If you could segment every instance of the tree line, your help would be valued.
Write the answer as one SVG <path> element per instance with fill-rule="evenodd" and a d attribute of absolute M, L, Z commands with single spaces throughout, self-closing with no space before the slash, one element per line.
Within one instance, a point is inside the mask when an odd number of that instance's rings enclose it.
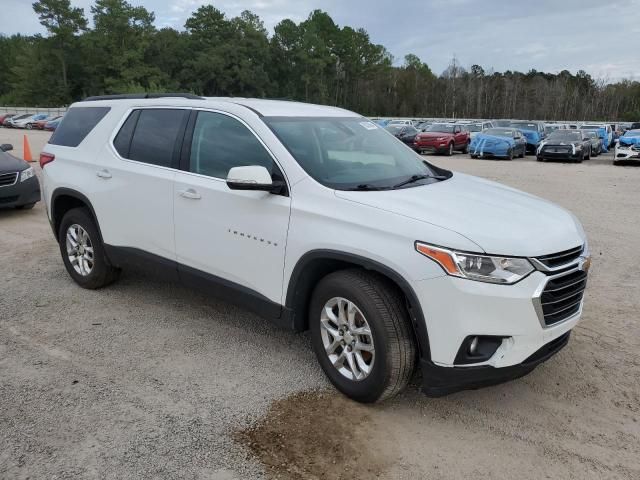
<path fill-rule="evenodd" d="M 85 10 L 71 6 L 70 0 L 39 0 L 32 7 L 48 34 L 0 36 L 0 105 L 61 106 L 91 95 L 148 92 L 188 92 L 208 96 L 236 96 L 281 98 L 339 106 L 372 116 L 558 119 L 571 120 L 640 120 L 640 82 L 626 81 L 611 83 L 595 79 L 582 70 L 574 74 L 565 70 L 557 74 L 538 72 L 498 72 L 475 65 L 465 69 L 454 57 L 444 73 L 436 74 L 417 55 L 407 54 L 401 66 L 384 46 L 373 43 L 365 29 L 337 25 L 326 12 L 315 10 L 300 24 L 284 18 L 270 35 L 260 18 L 248 10 L 231 19 L 212 5 L 201 6 L 187 19 L 183 30 L 155 27 L 153 12 L 122 0 L 96 0 L 90 8 L 91 28 Z"/>

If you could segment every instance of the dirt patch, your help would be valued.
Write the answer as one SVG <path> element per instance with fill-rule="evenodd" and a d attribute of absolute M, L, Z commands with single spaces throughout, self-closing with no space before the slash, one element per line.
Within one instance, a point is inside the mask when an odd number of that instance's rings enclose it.
<path fill-rule="evenodd" d="M 371 417 L 370 407 L 356 403 L 335 392 L 304 392 L 274 402 L 265 416 L 258 424 L 238 433 L 236 439 L 250 449 L 262 464 L 270 477 L 289 480 L 324 478 L 344 479 L 361 478 L 373 478 L 381 476 L 392 460 L 388 450 L 384 452 L 376 451 L 374 439 L 377 426 Z"/>

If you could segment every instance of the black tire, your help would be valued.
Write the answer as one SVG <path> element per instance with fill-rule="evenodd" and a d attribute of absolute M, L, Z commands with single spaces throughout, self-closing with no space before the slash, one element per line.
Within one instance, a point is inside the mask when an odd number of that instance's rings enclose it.
<path fill-rule="evenodd" d="M 469 147 L 470 143 L 468 141 L 465 145 L 465 146 L 462 151 L 463 154 L 468 154 L 469 152 Z"/>
<path fill-rule="evenodd" d="M 378 274 L 359 269 L 350 269 L 332 273 L 321 280 L 313 292 L 309 312 L 310 325 L 313 347 L 319 362 L 326 375 L 336 388 L 351 399 L 365 403 L 378 402 L 396 395 L 405 388 L 414 371 L 416 359 L 416 347 L 410 322 L 402 295 L 389 280 Z M 325 350 L 321 335 L 320 315 L 326 303 L 334 297 L 342 297 L 354 303 L 361 311 L 370 327 L 375 349 L 375 356 L 371 371 L 364 379 L 358 381 L 347 378 L 334 367 Z"/>
<path fill-rule="evenodd" d="M 512 148 L 509 148 L 507 155 L 507 159 L 511 161 L 514 159 L 514 153 Z"/>
<path fill-rule="evenodd" d="M 15 207 L 16 209 L 21 210 L 29 210 L 35 207 L 35 202 L 32 203 L 26 204 Z"/>
<path fill-rule="evenodd" d="M 453 156 L 454 152 L 454 145 L 452 141 L 449 145 L 447 150 L 446 153 L 447 156 Z"/>
<path fill-rule="evenodd" d="M 519 156 L 519 158 L 524 158 L 526 154 L 526 148 L 525 146 L 522 150 L 522 151 Z"/>
<path fill-rule="evenodd" d="M 477 159 L 478 157 L 478 155 L 472 154 L 470 156 L 471 159 Z"/>
<path fill-rule="evenodd" d="M 544 159 L 540 156 L 536 156 L 536 160 L 539 162 L 544 162 Z"/>
<path fill-rule="evenodd" d="M 30 123 L 26 125 L 26 129 L 28 130 L 32 130 L 33 126 L 34 125 Z"/>
<path fill-rule="evenodd" d="M 587 152 L 586 160 L 590 160 L 592 155 L 592 152 L 590 147 L 589 150 Z"/>
<path fill-rule="evenodd" d="M 61 222 L 58 234 L 58 241 L 62 258 L 68 273 L 77 284 L 83 288 L 90 289 L 97 289 L 108 285 L 116 280 L 119 276 L 120 270 L 111 265 L 106 255 L 103 244 L 96 225 L 88 209 L 84 208 L 75 208 L 68 211 L 64 216 Z M 74 269 L 68 257 L 66 246 L 66 237 L 68 228 L 75 224 L 81 226 L 87 233 L 94 250 L 93 261 L 93 266 L 88 274 L 83 276 Z"/>

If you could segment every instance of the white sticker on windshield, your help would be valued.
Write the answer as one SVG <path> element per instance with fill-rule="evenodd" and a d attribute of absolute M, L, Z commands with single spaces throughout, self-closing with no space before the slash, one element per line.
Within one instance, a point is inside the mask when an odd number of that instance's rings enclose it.
<path fill-rule="evenodd" d="M 360 122 L 360 126 L 361 125 L 368 130 L 373 130 L 377 128 L 377 127 L 374 123 L 367 121 L 365 122 Z"/>

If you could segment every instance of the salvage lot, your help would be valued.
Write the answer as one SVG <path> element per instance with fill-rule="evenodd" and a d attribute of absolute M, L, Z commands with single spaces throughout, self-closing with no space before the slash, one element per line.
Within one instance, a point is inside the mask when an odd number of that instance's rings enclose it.
<path fill-rule="evenodd" d="M 573 211 L 585 225 L 594 257 L 583 317 L 566 349 L 527 377 L 499 386 L 430 400 L 419 393 L 417 378 L 404 394 L 382 405 L 362 406 L 349 401 L 331 389 L 318 367 L 307 336 L 280 330 L 242 309 L 134 271 L 125 270 L 119 282 L 101 291 L 83 291 L 66 275 L 41 202 L 31 212 L 0 211 L 0 420 L 0 478 L 251 478 L 266 475 L 283 478 L 365 478 L 376 475 L 392 478 L 603 478 L 640 478 L 640 327 L 638 323 L 640 276 L 637 252 L 640 168 L 611 166 L 611 154 L 578 165 L 537 163 L 532 156 L 512 162 L 470 159 L 465 155 L 429 158 L 439 165 L 502 182 L 549 199 Z M 19 156 L 23 132 L 0 129 L 0 143 L 13 143 Z M 49 135 L 37 131 L 28 134 L 36 156 Z"/>

